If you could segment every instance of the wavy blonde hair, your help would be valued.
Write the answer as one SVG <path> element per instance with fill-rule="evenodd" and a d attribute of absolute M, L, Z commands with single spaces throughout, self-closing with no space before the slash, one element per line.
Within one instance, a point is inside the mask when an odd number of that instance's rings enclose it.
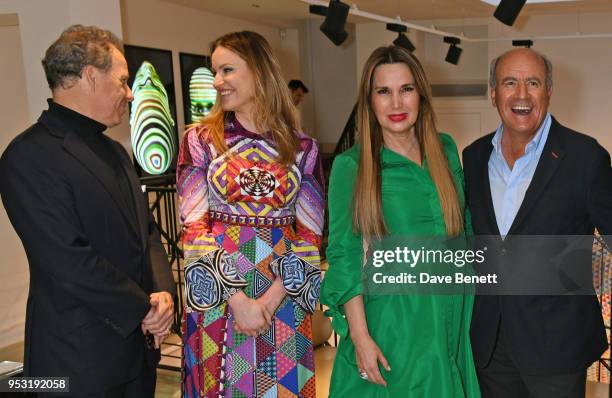
<path fill-rule="evenodd" d="M 211 55 L 219 47 L 223 47 L 235 53 L 245 60 L 248 67 L 254 76 L 254 95 L 253 120 L 256 127 L 259 131 L 265 131 L 276 142 L 279 155 L 279 161 L 287 165 L 293 163 L 299 148 L 299 140 L 297 133 L 300 129 L 298 112 L 292 101 L 288 87 L 281 74 L 280 64 L 272 52 L 270 45 L 264 37 L 257 33 L 249 31 L 226 33 L 211 44 L 210 51 Z M 224 129 L 225 121 L 233 117 L 233 112 L 222 110 L 220 103 L 220 96 L 218 92 L 216 101 L 209 115 L 201 120 L 199 124 L 210 137 L 214 146 L 218 153 L 223 153 L 228 150 L 224 137 Z"/>
<path fill-rule="evenodd" d="M 356 121 L 356 127 L 360 148 L 360 154 L 357 177 L 353 199 L 353 224 L 355 231 L 359 230 L 366 239 L 373 237 L 379 239 L 388 232 L 382 208 L 381 177 L 382 179 L 380 151 L 384 143 L 381 127 L 375 115 L 372 105 L 372 92 L 374 72 L 379 65 L 398 63 L 403 63 L 409 68 L 414 78 L 414 83 L 420 98 L 418 115 L 415 124 L 415 131 L 423 159 L 427 159 L 428 169 L 437 190 L 448 236 L 456 236 L 463 231 L 463 216 L 455 183 L 436 126 L 435 116 L 432 104 L 430 86 L 420 62 L 407 50 L 398 46 L 378 47 L 370 56 L 364 67 L 359 90 Z"/>

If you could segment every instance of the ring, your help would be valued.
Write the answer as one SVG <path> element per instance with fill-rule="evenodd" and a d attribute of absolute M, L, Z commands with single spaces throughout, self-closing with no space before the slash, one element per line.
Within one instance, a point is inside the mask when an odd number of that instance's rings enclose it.
<path fill-rule="evenodd" d="M 364 380 L 368 380 L 368 375 L 365 370 L 359 370 L 359 377 Z"/>

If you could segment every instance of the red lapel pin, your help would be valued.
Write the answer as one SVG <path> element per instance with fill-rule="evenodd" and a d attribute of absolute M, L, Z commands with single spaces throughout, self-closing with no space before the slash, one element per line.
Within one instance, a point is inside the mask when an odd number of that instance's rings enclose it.
<path fill-rule="evenodd" d="M 553 150 L 551 153 L 554 158 L 558 159 L 559 157 L 558 153 L 557 155 Z"/>

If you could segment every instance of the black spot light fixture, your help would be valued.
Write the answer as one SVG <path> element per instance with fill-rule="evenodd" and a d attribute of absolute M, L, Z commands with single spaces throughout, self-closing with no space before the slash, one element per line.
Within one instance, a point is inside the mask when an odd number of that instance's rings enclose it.
<path fill-rule="evenodd" d="M 320 27 L 320 29 L 336 46 L 340 46 L 345 41 L 349 34 L 344 30 L 350 7 L 346 4 L 338 0 L 330 0 L 330 1 L 326 17 L 323 23 Z"/>
<path fill-rule="evenodd" d="M 407 32 L 407 28 L 405 25 L 390 23 L 386 23 L 386 29 L 393 32 L 397 32 L 398 36 L 393 42 L 394 45 L 402 47 L 406 49 L 412 53 L 416 48 L 410 40 L 405 34 Z"/>
<path fill-rule="evenodd" d="M 460 39 L 454 37 L 448 36 L 444 36 L 444 42 L 450 44 L 449 49 L 445 58 L 445 61 L 454 65 L 458 64 L 460 56 L 462 52 L 462 49 L 456 45 L 460 44 Z"/>
<path fill-rule="evenodd" d="M 528 0 L 501 0 L 494 13 L 494 17 L 503 23 L 509 26 L 512 26 L 526 2 Z"/>
<path fill-rule="evenodd" d="M 514 40 L 513 39 L 512 44 L 514 47 L 522 47 L 531 48 L 534 44 L 535 43 L 531 40 Z"/>

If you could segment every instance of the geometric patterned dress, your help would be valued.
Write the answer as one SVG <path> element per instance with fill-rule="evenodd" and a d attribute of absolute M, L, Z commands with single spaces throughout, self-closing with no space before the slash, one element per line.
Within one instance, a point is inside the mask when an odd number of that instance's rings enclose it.
<path fill-rule="evenodd" d="M 183 323 L 183 356 L 182 379 L 184 397 L 315 397 L 314 358 L 313 353 L 311 319 L 320 290 L 320 249 L 324 215 L 324 187 L 321 163 L 316 142 L 300 132 L 300 148 L 294 164 L 289 167 L 276 162 L 277 152 L 272 140 L 244 129 L 235 118 L 225 124 L 225 141 L 229 150 L 219 155 L 202 127 L 194 127 L 185 132 L 179 153 L 177 167 L 177 188 L 183 233 L 182 240 L 185 257 L 185 307 Z M 287 295 L 274 314 L 271 327 L 263 334 L 251 337 L 234 331 L 232 311 L 226 300 L 241 289 L 248 297 L 258 298 L 270 287 L 277 276 L 282 279 Z"/>

